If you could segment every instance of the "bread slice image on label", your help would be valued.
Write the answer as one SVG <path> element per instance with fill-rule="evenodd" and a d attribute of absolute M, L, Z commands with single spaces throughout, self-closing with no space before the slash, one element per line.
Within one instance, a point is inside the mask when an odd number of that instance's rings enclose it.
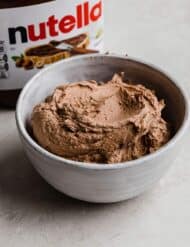
<path fill-rule="evenodd" d="M 77 54 L 85 54 L 98 52 L 99 51 L 92 50 L 88 50 L 87 48 L 89 44 L 89 39 L 88 34 L 84 33 L 83 34 L 73 37 L 69 39 L 59 41 L 57 40 L 53 40 L 46 44 L 29 48 L 25 50 L 23 55 L 22 56 L 15 59 L 15 63 L 16 67 L 18 67 L 23 68 L 27 70 L 35 68 L 39 69 L 44 67 L 44 65 L 53 63 L 66 58 L 73 56 Z"/>
<path fill-rule="evenodd" d="M 9 69 L 6 73 L 0 72 L 0 91 L 21 90 L 27 81 L 38 72 L 38 70 L 53 63 L 73 56 L 98 52 L 103 52 L 104 31 L 103 4 L 103 0 L 69 0 L 21 0 L 17 1 L 13 0 L 2 0 L 0 3 L 0 20 L 2 24 L 0 39 L 0 48 L 5 50 L 0 55 L 6 55 L 7 59 L 6 63 Z"/>

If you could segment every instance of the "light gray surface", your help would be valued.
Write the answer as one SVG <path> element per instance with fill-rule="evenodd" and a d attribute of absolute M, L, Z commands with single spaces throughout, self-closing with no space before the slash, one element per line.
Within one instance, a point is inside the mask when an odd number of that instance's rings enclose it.
<path fill-rule="evenodd" d="M 137 247 L 161 246 L 184 247 L 190 247 L 190 154 L 189 150 L 190 142 L 189 134 L 184 144 L 184 149 L 168 173 L 153 190 L 138 198 L 122 203 L 110 205 L 93 205 L 73 200 L 57 192 L 44 182 L 34 170 L 24 156 L 15 126 L 14 113 L 10 111 L 0 111 L 0 246 L 15 247 L 45 247 L 54 246 L 105 247 L 109 246 L 118 247 L 130 246 Z M 126 53 L 146 60 L 160 66 L 169 72 L 184 84 L 190 94 L 190 63 L 189 59 L 190 53 L 189 49 L 190 37 L 190 0 L 166 0 L 154 1 L 150 0 L 144 1 L 134 0 L 120 1 L 108 0 L 106 4 L 106 46 L 108 50 L 121 53 Z"/>

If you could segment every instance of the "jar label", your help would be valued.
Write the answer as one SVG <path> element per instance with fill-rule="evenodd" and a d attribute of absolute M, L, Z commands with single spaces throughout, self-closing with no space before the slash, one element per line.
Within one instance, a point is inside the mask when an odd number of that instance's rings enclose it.
<path fill-rule="evenodd" d="M 0 5 L 0 20 L 1 24 L 0 47 L 0 90 L 21 89 L 28 80 L 41 69 L 57 61 L 78 55 L 101 51 L 103 47 L 103 5 L 102 0 L 92 0 L 88 1 L 80 0 L 39 0 L 37 1 L 29 0 L 27 1 L 21 1 L 23 5 L 18 5 L 18 1 L 3 1 Z"/>

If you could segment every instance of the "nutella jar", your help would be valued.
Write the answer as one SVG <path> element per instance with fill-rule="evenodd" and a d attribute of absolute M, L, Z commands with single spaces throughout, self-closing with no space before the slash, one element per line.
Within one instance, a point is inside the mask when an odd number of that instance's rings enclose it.
<path fill-rule="evenodd" d="M 103 0 L 15 0 L 0 0 L 0 21 L 1 25 L 0 34 L 0 106 L 14 106 L 20 91 L 27 81 L 40 70 L 52 63 L 78 55 L 97 52 L 101 51 L 103 47 Z"/>

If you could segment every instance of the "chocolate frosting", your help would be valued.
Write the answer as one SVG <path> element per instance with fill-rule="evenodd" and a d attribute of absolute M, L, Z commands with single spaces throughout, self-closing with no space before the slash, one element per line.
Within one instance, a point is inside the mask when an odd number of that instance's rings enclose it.
<path fill-rule="evenodd" d="M 141 85 L 134 85 L 125 83 L 120 75 L 117 74 L 113 76 L 112 80 L 106 83 L 98 83 L 95 81 L 85 81 L 66 84 L 56 88 L 52 96 L 49 96 L 46 101 L 36 106 L 33 111 L 32 118 L 32 126 L 34 136 L 40 145 L 49 151 L 60 156 L 70 159 L 84 162 L 107 163 L 116 163 L 136 159 L 144 155 L 154 152 L 167 142 L 170 137 L 170 133 L 168 125 L 161 115 L 162 110 L 165 105 L 163 100 L 159 101 L 153 92 Z"/>

